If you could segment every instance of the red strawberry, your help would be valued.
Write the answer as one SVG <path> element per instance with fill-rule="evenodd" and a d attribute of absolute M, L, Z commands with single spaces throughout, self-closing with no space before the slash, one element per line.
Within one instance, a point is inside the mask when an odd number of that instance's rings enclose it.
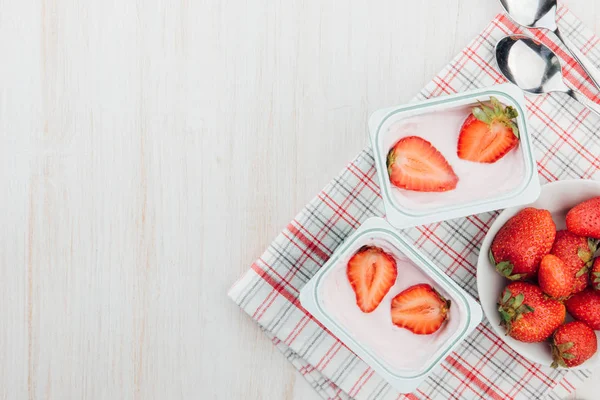
<path fill-rule="evenodd" d="M 559 300 L 567 298 L 572 292 L 575 282 L 575 275 L 572 274 L 570 268 L 559 258 L 551 254 L 547 254 L 542 259 L 538 272 L 538 283 L 543 292 L 552 297 Z"/>
<path fill-rule="evenodd" d="M 521 280 L 529 278 L 536 274 L 543 256 L 549 253 L 555 238 L 556 228 L 549 211 L 532 208 L 525 208 L 518 213 L 505 223 L 495 236 L 490 249 L 489 256 L 491 262 L 499 273 L 511 280 Z"/>
<path fill-rule="evenodd" d="M 576 319 L 586 323 L 594 330 L 600 330 L 600 293 L 592 289 L 587 289 L 582 292 L 575 294 L 565 302 L 568 312 Z"/>
<path fill-rule="evenodd" d="M 387 166 L 391 183 L 395 186 L 409 190 L 427 192 L 441 192 L 455 189 L 458 181 L 458 178 L 451 166 L 440 152 L 429 142 L 417 136 L 411 136 L 400 139 L 390 150 L 387 156 Z"/>
<path fill-rule="evenodd" d="M 590 277 L 592 288 L 600 292 L 600 257 L 595 259 L 592 269 Z"/>
<path fill-rule="evenodd" d="M 518 116 L 517 110 L 510 106 L 505 107 L 495 97 L 490 97 L 491 107 L 482 103 L 477 107 L 473 108 L 472 112 L 463 123 L 458 140 L 458 148 L 457 153 L 460 158 L 465 160 L 483 163 L 493 163 L 505 156 L 507 153 L 518 145 L 519 137 L 519 131 L 516 123 L 512 120 Z"/>
<path fill-rule="evenodd" d="M 506 329 L 508 336 L 523 342 L 541 342 L 548 338 L 564 321 L 566 313 L 565 306 L 559 301 L 546 297 L 538 286 L 524 282 L 513 282 L 504 289 L 498 304 L 501 317 L 501 323 Z"/>
<path fill-rule="evenodd" d="M 583 202 L 571 209 L 567 214 L 566 219 L 567 229 L 577 235 L 596 239 L 600 239 L 600 197 L 596 197 Z"/>
<path fill-rule="evenodd" d="M 363 246 L 352 256 L 347 265 L 347 277 L 356 294 L 356 302 L 360 309 L 365 313 L 369 313 L 376 309 L 395 282 L 397 275 L 397 271 L 396 262 L 392 255 L 385 253 L 381 248 L 373 246 Z"/>
<path fill-rule="evenodd" d="M 574 234 L 566 230 L 562 230 L 557 232 L 555 241 L 550 253 L 555 255 L 568 265 L 571 271 L 575 276 L 575 285 L 573 289 L 573 293 L 577 293 L 582 291 L 588 286 L 589 280 L 589 270 L 592 264 L 592 259 L 593 255 L 596 250 L 596 242 Z"/>
<path fill-rule="evenodd" d="M 407 329 L 416 334 L 423 335 L 431 334 L 437 331 L 448 318 L 448 314 L 451 304 L 450 300 L 446 300 L 443 296 L 428 284 L 418 284 L 408 288 L 393 298 L 391 305 L 391 311 L 392 321 L 396 326 Z"/>
<path fill-rule="evenodd" d="M 552 348 L 553 361 L 552 367 L 557 368 L 559 365 L 565 368 L 579 366 L 589 359 L 597 352 L 598 340 L 593 330 L 583 322 L 575 321 L 560 326 L 553 335 Z"/>

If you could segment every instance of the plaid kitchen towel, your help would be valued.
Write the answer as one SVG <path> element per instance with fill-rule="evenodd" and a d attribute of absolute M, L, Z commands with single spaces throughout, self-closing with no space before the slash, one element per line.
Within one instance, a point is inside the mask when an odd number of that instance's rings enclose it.
<path fill-rule="evenodd" d="M 412 394 L 400 395 L 302 308 L 298 299 L 299 291 L 347 237 L 367 218 L 384 214 L 371 149 L 365 149 L 293 220 L 229 292 L 229 296 L 257 322 L 271 340 L 323 398 L 336 399 L 516 399 L 561 398 L 574 391 L 579 383 L 591 375 L 587 370 L 563 372 L 531 363 L 513 351 L 499 338 L 485 320 Z M 600 179 L 600 119 L 564 94 L 528 98 L 528 111 L 541 182 L 572 178 Z M 499 212 L 492 212 L 405 230 L 401 233 L 433 260 L 435 264 L 477 299 L 475 272 L 480 243 Z M 500 15 L 416 97 L 422 99 L 484 87 L 505 82 L 492 61 L 494 45 L 503 36 L 522 31 L 504 15 Z M 563 6 L 559 11 L 559 24 L 565 33 L 596 65 L 600 65 L 600 40 Z M 583 79 L 583 70 L 543 32 L 531 32 L 554 50 L 565 62 L 564 72 L 568 82 L 596 101 L 593 85 Z"/>

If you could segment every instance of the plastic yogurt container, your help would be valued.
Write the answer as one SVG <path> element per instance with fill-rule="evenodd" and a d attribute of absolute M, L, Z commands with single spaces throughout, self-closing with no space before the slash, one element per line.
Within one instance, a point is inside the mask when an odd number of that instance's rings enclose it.
<path fill-rule="evenodd" d="M 540 196 L 540 185 L 527 122 L 524 96 L 521 90 L 510 84 L 504 84 L 487 88 L 376 111 L 371 117 L 369 123 L 370 139 L 387 218 L 394 227 L 402 228 L 446 220 L 533 202 Z M 460 128 L 474 106 L 481 102 L 488 102 L 494 96 L 503 104 L 513 106 L 518 112 L 517 123 L 520 134 L 519 145 L 495 163 L 487 164 L 462 160 L 457 155 L 457 144 Z M 456 189 L 446 192 L 419 192 L 402 189 L 391 185 L 386 164 L 387 154 L 397 141 L 406 136 L 418 136 L 428 141 L 441 152 L 453 168 L 459 179 Z"/>
<path fill-rule="evenodd" d="M 482 320 L 482 310 L 478 303 L 413 246 L 408 244 L 383 218 L 373 218 L 368 220 L 339 246 L 328 261 L 300 292 L 300 300 L 303 307 L 308 311 L 348 347 L 399 391 L 405 393 L 413 392 L 428 375 Z M 376 309 L 370 313 L 363 313 L 357 306 L 354 292 L 346 276 L 347 263 L 360 247 L 374 244 L 395 257 L 398 273 L 396 282 Z M 394 325 L 391 320 L 391 300 L 403 290 L 418 283 L 428 283 L 451 301 L 448 319 L 438 331 L 430 335 L 418 335 Z"/>

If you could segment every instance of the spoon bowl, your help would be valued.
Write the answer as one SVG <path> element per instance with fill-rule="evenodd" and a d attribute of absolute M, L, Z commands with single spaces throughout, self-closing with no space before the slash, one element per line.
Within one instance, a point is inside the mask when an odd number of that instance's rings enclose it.
<path fill-rule="evenodd" d="M 553 32 L 563 44 L 588 75 L 596 87 L 600 90 L 600 71 L 571 43 L 566 41 L 558 27 L 556 22 L 557 0 L 500 0 L 501 5 L 510 17 L 520 25 L 529 28 L 540 29 L 547 29 Z"/>
<path fill-rule="evenodd" d="M 561 64 L 557 56 L 546 46 L 524 35 L 511 35 L 502 39 L 497 43 L 495 51 L 499 69 L 506 79 L 528 93 L 537 94 L 543 94 L 553 92 L 563 92 L 582 104 L 592 111 L 600 116 L 600 106 L 592 102 L 584 96 L 574 91 L 566 85 L 563 79 Z"/>
<path fill-rule="evenodd" d="M 501 39 L 496 46 L 496 57 L 501 73 L 510 81 L 528 93 L 537 94 L 542 94 L 555 91 L 566 92 L 570 89 L 565 84 L 562 77 L 562 68 L 558 57 L 548 48 L 542 44 L 532 40 L 525 36 L 513 35 Z"/>
<path fill-rule="evenodd" d="M 530 28 L 544 28 L 554 31 L 557 29 L 556 20 L 557 0 L 499 0 L 502 6 L 512 19 L 520 25 Z"/>

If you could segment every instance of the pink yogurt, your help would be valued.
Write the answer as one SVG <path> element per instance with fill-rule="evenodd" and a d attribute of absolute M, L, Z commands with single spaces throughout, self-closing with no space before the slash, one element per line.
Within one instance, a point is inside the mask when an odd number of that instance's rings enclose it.
<path fill-rule="evenodd" d="M 494 163 L 488 164 L 466 161 L 459 158 L 457 154 L 457 144 L 461 126 L 473 107 L 469 105 L 415 116 L 391 122 L 383 133 L 382 143 L 385 157 L 391 147 L 402 137 L 413 136 L 418 136 L 428 141 L 443 154 L 450 164 L 459 178 L 459 182 L 454 190 L 439 193 L 410 191 L 391 186 L 395 201 L 403 208 L 414 210 L 427 210 L 454 205 L 469 203 L 494 197 L 514 190 L 523 182 L 525 171 L 525 162 L 523 153 L 520 146 L 512 150 L 501 159 Z"/>
<path fill-rule="evenodd" d="M 454 300 L 422 270 L 390 243 L 380 238 L 364 239 L 356 243 L 346 256 L 340 259 L 338 264 L 332 267 L 319 286 L 319 296 L 323 309 L 356 340 L 395 370 L 420 370 L 442 348 L 448 346 L 448 339 L 454 335 L 461 324 L 465 311 L 460 309 L 460 304 Z M 349 260 L 359 247 L 366 244 L 374 245 L 382 248 L 396 259 L 398 276 L 394 285 L 377 308 L 372 313 L 363 313 L 356 304 L 355 294 L 346 276 L 346 267 Z M 418 283 L 429 283 L 446 298 L 452 301 L 448 320 L 438 331 L 430 335 L 416 335 L 406 329 L 396 327 L 391 320 L 391 299 L 405 289 Z"/>

